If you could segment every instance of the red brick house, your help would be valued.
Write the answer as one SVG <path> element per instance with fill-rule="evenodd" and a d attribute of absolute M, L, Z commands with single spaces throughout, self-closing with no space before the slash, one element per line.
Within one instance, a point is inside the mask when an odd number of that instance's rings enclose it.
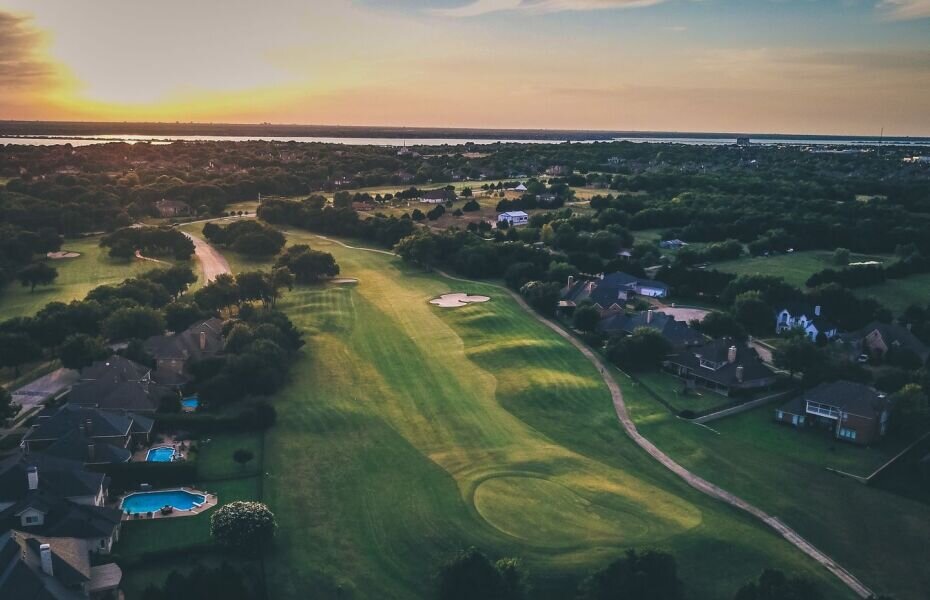
<path fill-rule="evenodd" d="M 890 413 L 890 403 L 884 394 L 866 385 L 848 381 L 839 381 L 830 383 L 823 383 L 807 391 L 775 410 L 775 420 L 796 427 L 811 427 L 827 430 L 837 439 L 860 445 L 868 445 L 884 436 L 886 432 Z"/>

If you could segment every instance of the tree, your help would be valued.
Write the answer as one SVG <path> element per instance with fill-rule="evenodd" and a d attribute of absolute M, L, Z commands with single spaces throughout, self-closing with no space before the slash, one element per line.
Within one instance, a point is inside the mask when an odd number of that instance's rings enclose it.
<path fill-rule="evenodd" d="M 260 502 L 242 501 L 235 501 L 221 507 L 212 515 L 210 520 L 212 537 L 221 545 L 234 550 L 245 551 L 261 551 L 268 547 L 274 536 L 277 525 L 274 515 L 266 505 Z"/>
<path fill-rule="evenodd" d="M 519 561 L 512 559 L 503 559 L 495 563 L 474 547 L 461 552 L 441 567 L 438 576 L 438 600 L 517 600 L 524 597 L 523 581 Z"/>
<path fill-rule="evenodd" d="M 31 293 L 35 289 L 37 285 L 50 285 L 58 276 L 58 270 L 50 266 L 43 262 L 39 262 L 26 266 L 18 272 L 17 277 L 23 287 L 30 287 Z"/>
<path fill-rule="evenodd" d="M 773 362 L 776 367 L 786 370 L 793 376 L 795 373 L 813 371 L 821 367 L 824 362 L 824 357 L 813 342 L 802 334 L 798 333 L 781 342 L 773 353 Z"/>
<path fill-rule="evenodd" d="M 609 600 L 620 599 L 638 600 L 642 599 L 657 600 L 679 600 L 683 597 L 675 559 L 672 555 L 658 551 L 648 551 L 641 554 L 629 549 L 624 557 L 613 562 L 584 581 L 581 585 L 577 596 L 578 600 Z"/>
<path fill-rule="evenodd" d="M 110 341 L 136 338 L 143 339 L 164 333 L 165 327 L 165 320 L 159 311 L 151 308 L 138 306 L 118 309 L 105 319 L 101 328 Z"/>
<path fill-rule="evenodd" d="M 552 315 L 555 311 L 557 300 L 558 302 L 560 288 L 559 284 L 553 282 L 529 281 L 520 288 L 520 295 L 536 310 L 545 315 Z"/>
<path fill-rule="evenodd" d="M 67 337 L 59 348 L 58 354 L 63 366 L 67 368 L 79 370 L 90 365 L 95 361 L 105 358 L 108 353 L 107 349 L 100 338 L 78 333 Z"/>
<path fill-rule="evenodd" d="M 0 424 L 4 423 L 6 420 L 11 419 L 17 415 L 20 409 L 20 405 L 13 403 L 11 393 L 4 387 L 0 386 Z"/>
<path fill-rule="evenodd" d="M 844 267 L 848 265 L 850 261 L 851 257 L 851 253 L 849 249 L 845 248 L 836 248 L 832 256 L 832 261 L 835 265 Z"/>
<path fill-rule="evenodd" d="M 295 280 L 294 274 L 286 267 L 278 267 L 273 269 L 270 277 L 271 307 L 273 308 L 281 294 L 282 289 L 292 290 Z"/>
<path fill-rule="evenodd" d="M 671 346 L 661 334 L 652 328 L 639 327 L 629 336 L 617 336 L 608 341 L 606 351 L 608 359 L 622 369 L 633 371 L 643 371 L 657 369 L 671 350 Z"/>
<path fill-rule="evenodd" d="M 759 577 L 757 581 L 750 582 L 742 586 L 734 596 L 734 600 L 822 600 L 823 596 L 813 583 L 806 579 L 798 577 L 788 577 L 782 571 L 766 569 Z"/>
<path fill-rule="evenodd" d="M 155 282 L 163 286 L 167 292 L 176 299 L 188 289 L 190 285 L 197 281 L 197 277 L 189 267 L 185 266 L 173 266 L 163 269 L 157 269 L 143 273 L 142 278 Z"/>
<path fill-rule="evenodd" d="M 575 309 L 573 317 L 573 324 L 575 328 L 585 332 L 591 332 L 595 330 L 600 320 L 600 312 L 594 306 L 588 305 L 583 305 Z"/>
<path fill-rule="evenodd" d="M 234 451 L 233 456 L 233 460 L 243 467 L 249 462 L 253 460 L 254 456 L 253 452 L 249 450 L 240 448 Z"/>
<path fill-rule="evenodd" d="M 731 337 L 738 340 L 745 340 L 747 336 L 744 329 L 732 314 L 728 313 L 714 311 L 706 315 L 702 321 L 692 321 L 690 324 L 693 328 L 713 338 Z"/>
<path fill-rule="evenodd" d="M 894 429 L 898 430 L 911 425 L 918 426 L 930 419 L 930 401 L 920 385 L 911 383 L 904 386 L 891 396 L 892 420 L 891 424 Z"/>
<path fill-rule="evenodd" d="M 42 357 L 42 349 L 30 336 L 23 333 L 0 333 L 0 367 L 13 367 L 15 376 L 19 377 L 19 367 L 24 364 Z"/>
<path fill-rule="evenodd" d="M 765 335 L 774 332 L 774 310 L 763 301 L 761 294 L 757 291 L 750 291 L 739 294 L 736 298 L 733 305 L 733 314 L 737 321 L 745 330 L 754 335 Z"/>
<path fill-rule="evenodd" d="M 298 283 L 313 283 L 327 277 L 332 277 L 339 274 L 340 269 L 331 253 L 313 250 L 308 245 L 296 245 L 289 248 L 277 261 L 275 265 L 278 268 L 286 268 L 291 272 Z"/>

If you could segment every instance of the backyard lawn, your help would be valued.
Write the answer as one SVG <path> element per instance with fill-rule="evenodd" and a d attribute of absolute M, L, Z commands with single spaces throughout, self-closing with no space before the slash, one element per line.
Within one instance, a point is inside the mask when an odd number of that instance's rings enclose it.
<path fill-rule="evenodd" d="M 897 315 L 901 314 L 907 307 L 913 304 L 925 307 L 930 303 L 930 274 L 922 274 L 900 279 L 886 280 L 883 284 L 861 288 L 854 290 L 858 296 L 873 298 L 883 305 L 890 309 Z"/>
<path fill-rule="evenodd" d="M 888 593 L 901 600 L 923 600 L 930 585 L 930 572 L 913 567 L 930 562 L 930 506 L 874 488 L 828 471 L 827 466 L 860 475 L 868 475 L 904 445 L 894 443 L 875 449 L 841 443 L 815 431 L 800 431 L 772 422 L 773 405 L 709 423 L 710 430 L 675 418 L 629 379 L 621 379 L 625 399 L 641 432 L 680 463 L 783 520 L 878 592 Z"/>
<path fill-rule="evenodd" d="M 0 310 L 5 318 L 33 315 L 50 302 L 57 301 L 66 302 L 83 299 L 88 292 L 100 285 L 119 283 L 128 278 L 133 277 L 160 265 L 156 263 L 133 259 L 128 261 L 112 259 L 107 255 L 107 250 L 99 247 L 99 236 L 65 241 L 61 250 L 80 253 L 80 257 L 51 260 L 47 263 L 58 270 L 59 276 L 51 286 L 38 286 L 34 292 L 16 282 L 12 282 L 0 291 Z"/>
<path fill-rule="evenodd" d="M 637 379 L 649 389 L 661 397 L 664 402 L 672 407 L 677 414 L 684 410 L 690 410 L 697 414 L 703 414 L 711 412 L 716 409 L 721 409 L 733 403 L 734 399 L 700 388 L 684 393 L 684 384 L 682 380 L 668 373 L 662 372 L 637 374 Z"/>
<path fill-rule="evenodd" d="M 428 595 L 436 568 L 454 551 L 474 544 L 494 556 L 518 556 L 546 589 L 535 597 L 569 598 L 579 578 L 631 548 L 664 548 L 676 554 L 691 599 L 729 597 L 740 584 L 772 565 L 813 576 L 836 598 L 848 595 L 824 570 L 811 567 L 800 553 L 763 527 L 688 488 L 629 441 L 619 427 L 608 394 L 594 367 L 576 350 L 533 319 L 499 288 L 480 284 L 464 284 L 412 270 L 389 256 L 352 250 L 303 234 L 289 234 L 292 243 L 305 242 L 335 255 L 345 276 L 359 278 L 357 286 L 298 287 L 280 304 L 303 330 L 312 333 L 305 355 L 295 367 L 292 383 L 275 399 L 279 423 L 266 435 L 264 499 L 275 511 L 280 527 L 275 552 L 267 559 L 269 598 L 302 598 L 309 588 L 320 598 L 353 597 L 420 598 Z M 427 299 L 451 290 L 491 295 L 492 301 L 459 309 L 440 309 L 427 304 Z"/>

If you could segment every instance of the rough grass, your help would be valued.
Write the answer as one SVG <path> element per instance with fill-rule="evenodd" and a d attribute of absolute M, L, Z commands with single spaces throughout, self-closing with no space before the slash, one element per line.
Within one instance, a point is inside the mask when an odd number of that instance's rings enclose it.
<path fill-rule="evenodd" d="M 48 303 L 56 301 L 66 302 L 83 299 L 89 291 L 98 286 L 108 284 L 115 284 L 159 266 L 157 263 L 138 260 L 116 260 L 109 257 L 106 249 L 99 247 L 99 236 L 72 240 L 66 240 L 62 247 L 62 251 L 71 251 L 81 253 L 80 257 L 67 259 L 49 260 L 48 264 L 58 270 L 59 276 L 51 286 L 39 286 L 32 292 L 15 281 L 0 290 L 0 312 L 7 318 L 33 315 Z"/>
<path fill-rule="evenodd" d="M 674 418 L 649 396 L 640 392 L 627 381 L 623 387 L 628 406 L 641 432 L 679 462 L 709 480 L 739 495 L 786 522 L 879 593 L 888 593 L 899 599 L 922 600 L 930 586 L 930 572 L 920 567 L 930 562 L 930 506 L 865 485 L 827 471 L 827 466 L 862 475 L 868 474 L 897 450 L 894 444 L 876 449 L 856 447 L 831 440 L 811 431 L 799 431 L 772 422 L 772 406 L 762 407 L 740 415 L 709 423 L 714 431 Z"/>
<path fill-rule="evenodd" d="M 390 257 L 346 249 L 314 237 L 291 235 L 291 242 L 309 241 L 314 247 L 334 253 L 346 276 L 360 278 L 357 287 L 297 287 L 282 304 L 299 326 L 312 334 L 305 355 L 295 367 L 292 382 L 275 400 L 280 420 L 266 437 L 264 498 L 276 513 L 281 528 L 273 555 L 267 561 L 270 598 L 301 598 L 311 589 L 317 598 L 421 598 L 429 595 L 436 567 L 456 549 L 475 544 L 494 556 L 521 556 L 539 587 L 537 597 L 569 598 L 578 579 L 631 547 L 660 547 L 676 553 L 691 598 L 725 598 L 768 565 L 808 573 L 838 598 L 845 595 L 823 570 L 809 567 L 800 553 L 755 523 L 686 487 L 631 443 L 620 430 L 606 389 L 593 366 L 582 355 L 529 316 L 500 289 L 486 285 L 462 284 L 411 270 Z M 491 302 L 457 309 L 438 309 L 427 304 L 427 299 L 451 290 L 492 296 Z"/>
<path fill-rule="evenodd" d="M 888 280 L 880 285 L 861 288 L 854 290 L 860 296 L 873 298 L 883 305 L 890 309 L 896 314 L 900 314 L 909 306 L 913 304 L 925 307 L 930 301 L 930 274 L 922 274 L 900 279 Z"/>

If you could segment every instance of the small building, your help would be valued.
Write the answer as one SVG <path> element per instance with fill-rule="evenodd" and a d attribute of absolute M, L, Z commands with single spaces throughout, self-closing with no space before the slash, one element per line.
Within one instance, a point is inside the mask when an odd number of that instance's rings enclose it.
<path fill-rule="evenodd" d="M 527 191 L 527 187 L 522 183 L 521 183 L 511 189 L 513 190 L 511 191 L 520 192 L 525 192 Z"/>
<path fill-rule="evenodd" d="M 188 380 L 186 373 L 188 366 L 193 362 L 221 355 L 225 347 L 225 340 L 223 336 L 223 320 L 215 317 L 199 322 L 181 332 L 147 338 L 143 345 L 145 350 L 155 361 L 156 367 L 152 377 L 164 385 L 175 384 L 182 384 Z"/>
<path fill-rule="evenodd" d="M 529 216 L 525 211 L 509 211 L 498 214 L 497 223 L 506 222 L 511 226 L 516 226 L 527 225 Z"/>
<path fill-rule="evenodd" d="M 738 136 L 736 139 L 736 145 L 740 147 L 747 147 L 751 145 L 751 140 L 749 136 Z"/>
<path fill-rule="evenodd" d="M 849 381 L 837 381 L 830 383 L 823 383 L 807 391 L 775 410 L 775 420 L 796 427 L 812 427 L 826 430 L 837 439 L 860 445 L 868 445 L 886 434 L 890 411 L 890 402 L 884 394 L 866 385 Z"/>
<path fill-rule="evenodd" d="M 449 201 L 454 201 L 457 197 L 454 191 L 445 188 L 441 188 L 423 192 L 419 198 L 419 203 L 430 204 L 442 204 Z"/>
<path fill-rule="evenodd" d="M 545 174 L 551 176 L 565 176 L 570 175 L 572 171 L 571 167 L 564 165 L 554 165 L 549 167 L 545 170 Z"/>
<path fill-rule="evenodd" d="M 154 413 L 159 407 L 162 398 L 171 394 L 172 389 L 153 380 L 151 369 L 127 359 L 115 355 L 105 360 L 96 362 L 81 371 L 80 380 L 72 387 L 67 396 L 67 402 L 74 406 L 113 411 L 140 413 Z"/>
<path fill-rule="evenodd" d="M 189 216 L 191 213 L 191 208 L 187 203 L 174 200 L 161 199 L 154 204 L 155 209 L 159 216 L 163 218 L 169 218 L 183 216 Z"/>
<path fill-rule="evenodd" d="M 677 320 L 671 316 L 659 311 L 647 310 L 628 314 L 623 312 L 611 314 L 600 320 L 597 326 L 597 331 L 609 335 L 630 335 L 637 329 L 645 327 L 657 331 L 674 349 L 678 350 L 706 343 L 707 339 L 704 335 L 688 326 L 688 324 Z"/>
<path fill-rule="evenodd" d="M 776 313 L 776 323 L 775 330 L 776 334 L 781 334 L 787 331 L 796 330 L 801 330 L 811 341 L 815 341 L 821 333 L 828 339 L 833 339 L 838 333 L 837 325 L 824 316 L 821 305 L 812 306 L 804 304 L 793 303 L 785 305 Z"/>
<path fill-rule="evenodd" d="M 603 316 L 609 313 L 622 312 L 626 301 L 637 295 L 659 298 L 663 298 L 668 296 L 670 289 L 668 285 L 656 280 L 639 278 L 622 272 L 615 272 L 590 280 L 577 280 L 573 277 L 569 277 L 565 288 L 561 289 L 561 299 L 558 306 L 563 309 L 572 309 L 586 301 L 591 303 L 600 311 Z"/>
<path fill-rule="evenodd" d="M 668 357 L 662 366 L 668 371 L 692 384 L 727 396 L 737 393 L 743 393 L 770 388 L 777 381 L 775 373 L 764 364 L 755 351 L 746 345 L 731 338 L 723 338 L 708 342 L 700 346 L 688 348 Z"/>

